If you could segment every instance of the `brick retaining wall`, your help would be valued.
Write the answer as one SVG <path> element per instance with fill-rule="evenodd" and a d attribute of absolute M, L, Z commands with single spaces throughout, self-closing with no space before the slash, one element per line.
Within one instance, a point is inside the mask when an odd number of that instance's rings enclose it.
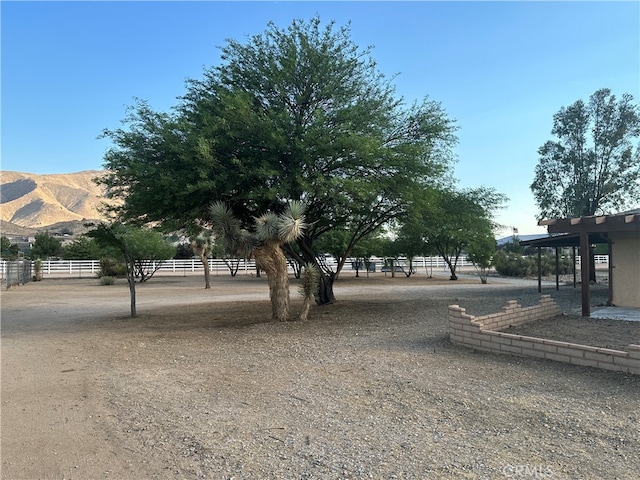
<path fill-rule="evenodd" d="M 640 375 L 640 345 L 629 345 L 628 351 L 622 351 L 505 333 L 500 331 L 504 328 L 551 317 L 560 314 L 560 309 L 549 295 L 543 295 L 537 305 L 523 308 L 514 300 L 507 301 L 501 312 L 493 314 L 477 317 L 466 314 L 466 309 L 456 305 L 450 305 L 448 314 L 450 338 L 452 343 L 473 348 L 478 350 L 549 359 L 562 362 Z"/>

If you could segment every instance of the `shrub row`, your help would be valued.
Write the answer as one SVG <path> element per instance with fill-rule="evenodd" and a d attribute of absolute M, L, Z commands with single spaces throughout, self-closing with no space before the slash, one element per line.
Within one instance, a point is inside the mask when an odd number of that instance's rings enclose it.
<path fill-rule="evenodd" d="M 504 276 L 521 277 L 528 277 L 537 276 L 538 272 L 538 267 L 537 256 L 523 256 L 519 254 L 511 252 L 506 252 L 501 250 L 495 253 L 493 259 L 493 265 L 497 273 Z M 555 274 L 555 256 L 550 254 L 544 254 L 541 258 L 541 275 L 544 276 Z M 560 275 L 572 273 L 572 262 L 568 259 L 560 259 L 558 271 Z"/>

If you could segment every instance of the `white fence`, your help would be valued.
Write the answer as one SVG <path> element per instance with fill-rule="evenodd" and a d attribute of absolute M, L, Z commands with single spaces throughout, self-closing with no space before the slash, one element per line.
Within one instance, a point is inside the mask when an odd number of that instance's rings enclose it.
<path fill-rule="evenodd" d="M 41 272 L 43 277 L 71 276 L 80 278 L 85 277 L 94 277 L 100 272 L 100 264 L 98 260 L 47 260 L 41 262 Z M 203 266 L 200 260 L 196 258 L 190 259 L 173 259 L 162 262 L 156 275 L 166 274 L 170 275 L 203 273 Z M 416 271 L 420 272 L 426 269 L 448 269 L 442 257 L 418 257 L 413 259 L 413 266 Z M 210 273 L 217 275 L 230 274 L 230 269 L 224 259 L 208 259 Z M 228 264 L 234 266 L 238 262 L 238 274 L 246 274 L 255 273 L 255 260 L 227 260 Z M 371 260 L 376 272 L 383 271 L 384 259 L 380 258 L 375 258 Z M 458 267 L 464 268 L 473 265 L 464 256 L 458 260 Z M 7 275 L 7 261 L 1 260 L 0 265 L 2 279 Z M 326 258 L 326 264 L 335 271 L 338 263 L 333 259 Z M 397 265 L 407 270 L 409 264 L 408 260 L 401 258 Z M 343 270 L 355 270 L 353 261 L 346 262 Z M 289 272 L 294 273 L 291 266 Z"/>
<path fill-rule="evenodd" d="M 48 260 L 41 262 L 41 270 L 43 277 L 70 276 L 81 278 L 96 276 L 100 270 L 99 260 Z M 198 273 L 203 273 L 203 266 L 200 260 L 196 258 L 190 259 L 173 259 L 165 261 L 161 264 L 157 274 L 184 275 Z M 447 266 L 442 257 L 416 257 L 413 261 L 413 267 L 419 273 L 427 269 L 432 270 L 437 268 L 447 272 Z M 215 275 L 223 275 L 230 274 L 229 266 L 221 259 L 208 259 L 210 272 Z M 238 262 L 238 274 L 246 274 L 255 273 L 255 262 L 251 260 L 226 260 L 229 264 L 234 265 Z M 0 279 L 6 279 L 8 274 L 8 261 L 0 260 Z M 375 272 L 383 272 L 384 258 L 373 258 L 371 263 L 375 265 Z M 599 266 L 608 264 L 608 255 L 595 255 L 595 261 Z M 467 260 L 466 256 L 461 256 L 458 262 L 458 268 L 470 267 L 474 265 Z M 333 258 L 326 258 L 327 265 L 335 271 L 337 264 Z M 353 259 L 345 263 L 343 270 L 355 270 Z M 398 265 L 407 270 L 409 264 L 408 259 L 400 258 Z M 576 258 L 577 265 L 581 264 L 579 254 Z M 293 273 L 292 266 L 289 271 Z M 359 269 L 365 271 L 364 267 Z"/>

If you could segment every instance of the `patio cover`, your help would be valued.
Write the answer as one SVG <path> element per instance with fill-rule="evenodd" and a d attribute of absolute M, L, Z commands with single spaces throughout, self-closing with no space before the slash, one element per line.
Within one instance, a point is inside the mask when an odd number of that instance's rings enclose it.
<path fill-rule="evenodd" d="M 590 251 L 590 245 L 598 243 L 608 243 L 608 234 L 615 232 L 640 232 L 640 209 L 633 210 L 612 215 L 588 216 L 574 218 L 552 219 L 539 221 L 537 225 L 546 226 L 549 234 L 565 234 L 563 235 L 552 235 L 546 238 L 520 243 L 540 247 L 547 246 L 551 247 L 580 246 L 581 271 L 582 315 L 586 317 L 590 316 L 589 293 L 590 265 L 589 259 Z M 610 276 L 611 274 L 611 262 L 609 262 Z"/>

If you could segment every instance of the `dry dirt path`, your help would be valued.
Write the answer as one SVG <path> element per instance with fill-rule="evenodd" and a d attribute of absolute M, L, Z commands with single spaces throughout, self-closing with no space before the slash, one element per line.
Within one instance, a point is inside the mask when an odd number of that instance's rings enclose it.
<path fill-rule="evenodd" d="M 47 280 L 2 292 L 1 448 L 2 479 L 137 479 L 258 478 L 527 478 L 515 472 L 558 478 L 637 478 L 640 474 L 638 451 L 640 444 L 638 400 L 640 381 L 635 377 L 540 361 L 476 353 L 449 345 L 446 336 L 446 306 L 451 303 L 467 304 L 472 315 L 496 311 L 507 298 L 522 298 L 531 303 L 537 298 L 536 287 L 495 283 L 486 286 L 420 278 L 347 279 L 336 285 L 337 304 L 313 309 L 309 322 L 280 324 L 264 322 L 270 311 L 266 281 L 252 277 L 214 278 L 212 290 L 203 290 L 201 278 L 195 277 L 160 277 L 138 287 L 138 319 L 128 319 L 128 290 L 124 282 L 107 288 L 90 279 Z M 579 299 L 579 294 L 566 290 L 558 298 L 569 307 Z"/>

